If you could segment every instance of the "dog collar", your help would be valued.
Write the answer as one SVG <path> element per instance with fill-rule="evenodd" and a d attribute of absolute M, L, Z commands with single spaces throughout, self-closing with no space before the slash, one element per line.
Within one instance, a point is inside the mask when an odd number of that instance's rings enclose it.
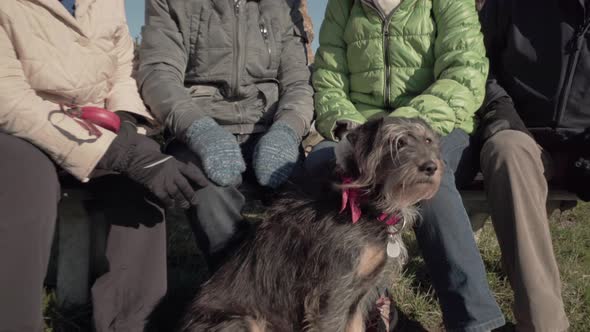
<path fill-rule="evenodd" d="M 401 219 L 397 214 L 389 215 L 382 213 L 377 219 L 382 222 L 389 226 L 393 226 L 399 223 L 400 219 Z"/>
<path fill-rule="evenodd" d="M 360 218 L 362 214 L 360 206 L 362 195 L 359 189 L 355 188 L 347 188 L 342 191 L 342 202 L 341 206 L 340 213 L 342 213 L 349 207 L 351 212 L 353 224 L 357 223 Z M 393 226 L 400 222 L 401 218 L 396 214 L 390 215 L 383 213 L 377 217 L 377 220 L 384 223 L 389 226 Z M 342 184 L 349 184 L 353 182 L 353 179 L 349 177 L 342 177 Z"/>

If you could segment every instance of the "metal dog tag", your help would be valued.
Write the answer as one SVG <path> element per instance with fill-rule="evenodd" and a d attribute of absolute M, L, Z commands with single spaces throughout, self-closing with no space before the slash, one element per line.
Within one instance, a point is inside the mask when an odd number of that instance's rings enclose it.
<path fill-rule="evenodd" d="M 388 256 L 392 258 L 395 258 L 399 256 L 401 252 L 401 248 L 399 242 L 390 240 L 389 242 L 388 240 L 386 251 Z"/>

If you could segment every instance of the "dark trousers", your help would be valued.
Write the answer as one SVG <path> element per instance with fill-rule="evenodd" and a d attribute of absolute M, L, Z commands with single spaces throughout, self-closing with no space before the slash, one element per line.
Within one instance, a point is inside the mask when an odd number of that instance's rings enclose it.
<path fill-rule="evenodd" d="M 504 318 L 489 288 L 484 266 L 473 236 L 469 220 L 456 185 L 455 173 L 462 163 L 465 151 L 469 146 L 469 137 L 463 130 L 455 130 L 448 135 L 442 138 L 441 145 L 443 159 L 445 167 L 439 192 L 431 199 L 421 203 L 422 222 L 415 228 L 416 237 L 432 279 L 442 310 L 446 331 L 486 331 L 504 325 Z M 324 141 L 316 146 L 305 162 L 306 172 L 311 175 L 320 174 L 326 171 L 326 165 L 335 159 L 334 150 L 336 142 Z"/>
<path fill-rule="evenodd" d="M 242 183 L 235 186 L 220 186 L 210 181 L 207 187 L 197 190 L 197 205 L 188 211 L 187 215 L 196 239 L 197 245 L 204 255 L 209 265 L 210 269 L 214 270 L 221 264 L 240 242 L 241 236 L 249 232 L 249 226 L 243 219 L 241 214 L 246 202 L 246 198 L 240 190 L 246 184 L 254 187 L 258 190 L 265 190 L 257 185 L 251 166 L 253 151 L 260 135 L 236 135 L 242 149 L 242 153 L 248 169 L 242 176 Z M 166 145 L 166 152 L 181 161 L 194 164 L 201 169 L 201 162 L 198 156 L 182 143 L 175 140 Z"/>
<path fill-rule="evenodd" d="M 0 276 L 0 332 L 38 332 L 43 330 L 42 307 L 43 283 L 47 269 L 58 212 L 57 206 L 60 199 L 60 183 L 56 167 L 44 153 L 30 143 L 10 135 L 0 133 L 0 213 L 0 265 L 2 269 Z M 109 225 L 105 256 L 106 272 L 100 275 L 92 287 L 93 314 L 96 331 L 143 331 L 146 318 L 166 291 L 166 265 L 165 226 L 162 213 L 158 209 L 148 207 L 143 199 L 144 189 L 119 176 L 109 176 L 93 180 L 85 186 L 96 194 L 97 203 L 104 203 L 104 213 Z"/>
<path fill-rule="evenodd" d="M 207 260 L 211 272 L 221 265 L 238 246 L 245 235 L 252 231 L 252 226 L 242 217 L 242 211 L 246 203 L 245 192 L 251 193 L 268 205 L 272 200 L 273 190 L 260 186 L 257 182 L 252 165 L 253 152 L 262 134 L 245 134 L 243 135 L 235 135 L 240 147 L 247 169 L 242 175 L 242 180 L 240 184 L 233 186 L 220 186 L 210 181 L 207 187 L 197 190 L 197 205 L 188 211 L 187 215 L 196 238 L 198 246 Z M 165 148 L 166 153 L 172 155 L 182 162 L 191 163 L 201 168 L 201 162 L 198 156 L 180 141 L 172 140 Z M 300 181 L 303 163 L 302 157 L 291 174 L 290 183 Z"/>

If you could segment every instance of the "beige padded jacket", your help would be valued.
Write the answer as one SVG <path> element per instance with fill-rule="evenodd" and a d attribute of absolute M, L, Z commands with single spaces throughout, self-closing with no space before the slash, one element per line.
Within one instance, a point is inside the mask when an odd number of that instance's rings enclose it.
<path fill-rule="evenodd" d="M 133 43 L 126 23 L 123 0 L 77 0 L 76 19 L 71 15 L 58 0 L 0 0 L 0 131 L 25 139 L 43 150 L 61 167 L 82 181 L 86 180 L 116 135 L 103 129 L 101 138 L 94 137 L 84 128 L 60 111 L 59 104 L 74 104 L 84 106 L 98 106 L 113 111 L 123 110 L 151 118 L 138 94 L 136 83 L 132 77 Z"/>

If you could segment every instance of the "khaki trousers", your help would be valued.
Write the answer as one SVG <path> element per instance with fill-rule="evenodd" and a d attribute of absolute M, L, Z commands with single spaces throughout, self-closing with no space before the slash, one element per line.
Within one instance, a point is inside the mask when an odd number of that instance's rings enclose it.
<path fill-rule="evenodd" d="M 492 219 L 502 254 L 502 262 L 515 295 L 513 311 L 517 321 L 517 331 L 541 331 L 554 332 L 566 330 L 569 325 L 564 309 L 561 293 L 561 282 L 550 235 L 546 205 L 548 190 L 547 180 L 550 176 L 551 159 L 549 155 L 529 136 L 519 131 L 507 130 L 498 133 L 490 138 L 482 147 L 480 158 Z"/>

